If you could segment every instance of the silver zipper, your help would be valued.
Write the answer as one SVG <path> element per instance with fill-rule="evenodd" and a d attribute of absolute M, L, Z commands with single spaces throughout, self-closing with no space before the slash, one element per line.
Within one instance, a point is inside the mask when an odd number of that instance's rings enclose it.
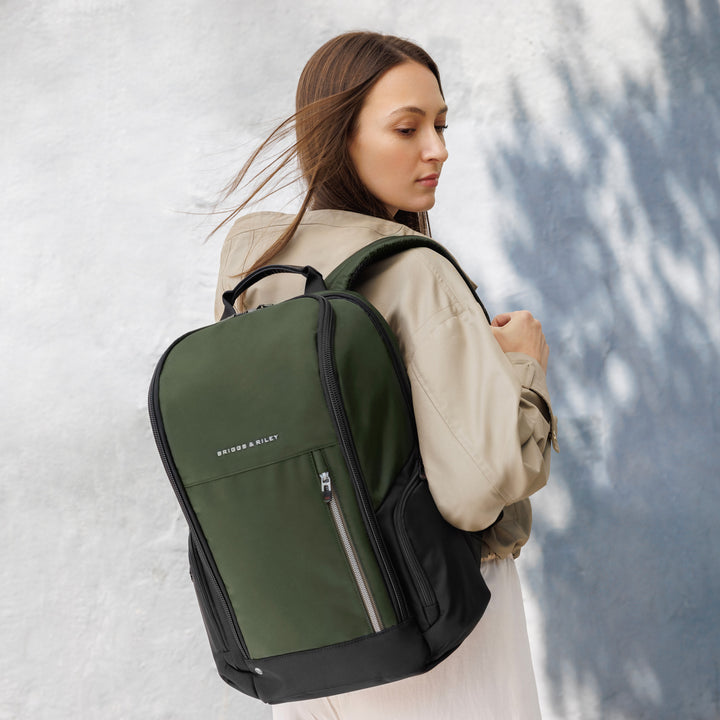
<path fill-rule="evenodd" d="M 330 302 L 322 295 L 314 296 L 321 305 L 318 321 L 318 359 L 323 390 L 332 418 L 357 499 L 363 522 L 391 598 L 397 617 L 401 621 L 407 617 L 407 609 L 404 597 L 384 543 L 363 476 L 340 390 L 333 352 L 333 343 L 335 324 L 335 314 Z"/>
<path fill-rule="evenodd" d="M 332 482 L 329 472 L 323 471 L 319 475 L 323 500 L 329 507 L 332 519 L 359 592 L 364 607 L 374 632 L 381 632 L 384 628 L 370 591 L 367 581 L 362 571 L 359 560 L 351 539 L 339 503 L 337 494 L 333 489 Z"/>

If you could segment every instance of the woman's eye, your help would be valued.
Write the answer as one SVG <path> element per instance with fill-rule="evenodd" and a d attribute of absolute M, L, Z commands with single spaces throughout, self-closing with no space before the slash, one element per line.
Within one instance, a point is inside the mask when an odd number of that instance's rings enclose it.
<path fill-rule="evenodd" d="M 416 132 L 418 128 L 411 127 L 406 128 L 396 128 L 396 132 L 406 137 L 413 136 Z M 437 133 L 443 135 L 448 126 L 446 125 L 435 125 L 434 128 Z"/>

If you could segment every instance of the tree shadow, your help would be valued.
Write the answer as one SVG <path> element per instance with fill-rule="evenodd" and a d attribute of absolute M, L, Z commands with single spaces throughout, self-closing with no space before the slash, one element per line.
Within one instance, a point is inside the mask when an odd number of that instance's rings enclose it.
<path fill-rule="evenodd" d="M 642 24 L 661 62 L 662 93 L 627 72 L 612 94 L 605 91 L 580 43 L 554 63 L 553 71 L 566 92 L 569 128 L 582 161 L 569 157 L 564 141 L 534 124 L 521 88 L 514 86 L 515 136 L 489 160 L 497 190 L 512 199 L 524 229 L 508 229 L 504 241 L 516 272 L 543 297 L 546 335 L 553 350 L 549 378 L 560 423 L 561 453 L 553 459 L 552 481 L 567 499 L 567 509 L 558 520 L 557 494 L 537 495 L 534 534 L 542 552 L 540 564 L 529 572 L 543 617 L 546 645 L 546 675 L 552 683 L 551 701 L 558 716 L 590 718 L 720 718 L 720 551 L 716 548 L 720 502 L 720 251 L 720 6 L 713 0 L 663 0 L 665 25 Z M 584 31 L 581 5 L 572 6 L 579 36 Z M 578 697 L 592 698 L 584 709 L 576 710 Z"/>

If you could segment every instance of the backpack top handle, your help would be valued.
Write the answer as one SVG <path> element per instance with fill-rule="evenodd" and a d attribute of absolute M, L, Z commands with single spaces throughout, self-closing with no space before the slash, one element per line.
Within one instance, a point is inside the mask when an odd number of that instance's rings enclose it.
<path fill-rule="evenodd" d="M 262 279 L 270 275 L 280 273 L 294 273 L 306 276 L 305 294 L 313 294 L 327 289 L 322 276 L 316 269 L 308 265 L 303 267 L 291 265 L 269 265 L 259 268 L 241 280 L 233 289 L 225 291 L 222 296 L 224 308 L 221 321 L 237 314 L 234 305 L 239 296 L 251 286 Z"/>

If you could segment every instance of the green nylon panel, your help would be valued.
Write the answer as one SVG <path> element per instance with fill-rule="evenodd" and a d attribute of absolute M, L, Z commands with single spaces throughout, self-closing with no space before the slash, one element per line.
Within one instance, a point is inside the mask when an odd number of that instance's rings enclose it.
<path fill-rule="evenodd" d="M 360 322 L 366 313 L 352 302 L 332 299 L 337 319 L 335 357 L 342 393 L 367 486 L 372 498 L 374 508 L 378 508 L 392 484 L 409 458 L 413 443 L 413 430 L 400 387 L 389 355 L 382 340 L 370 322 Z M 361 355 L 354 350 L 357 346 L 364 348 Z"/>
<path fill-rule="evenodd" d="M 186 486 L 255 467 L 335 442 L 335 432 L 327 413 L 318 373 L 315 339 L 318 303 L 308 297 L 232 318 L 205 328 L 183 339 L 168 355 L 160 379 L 159 394 L 162 417 L 174 459 Z"/>
<path fill-rule="evenodd" d="M 366 530 L 359 507 L 355 501 L 355 492 L 344 462 L 340 446 L 323 449 L 322 454 L 332 479 L 334 490 L 337 492 L 342 510 L 365 576 L 370 588 L 383 624 L 386 628 L 396 624 L 397 619 L 379 567 Z"/>
<path fill-rule="evenodd" d="M 332 521 L 328 506 L 323 502 L 320 484 L 310 455 L 302 455 L 265 468 L 261 475 L 252 471 L 191 487 L 188 492 L 220 569 L 251 656 L 257 659 L 287 652 L 310 649 L 363 636 L 372 631 Z"/>
<path fill-rule="evenodd" d="M 320 386 L 316 351 L 317 301 L 305 297 L 211 325 L 181 340 L 167 356 L 159 382 L 160 409 L 172 454 L 228 591 L 251 655 L 257 658 L 349 640 L 372 631 L 320 489 L 310 452 L 321 447 L 339 491 L 348 526 L 383 623 L 389 627 L 397 622 L 358 509 Z M 357 383 L 374 381 L 373 359 L 340 362 L 343 369 L 357 374 Z M 373 459 L 362 461 L 374 477 L 392 476 L 392 468 L 375 471 L 385 463 L 382 453 L 373 453 Z M 344 339 L 357 334 L 370 349 L 374 331 L 349 328 L 340 332 Z M 369 417 L 373 426 L 378 425 L 377 397 Z M 375 444 L 377 430 L 359 432 Z M 361 310 L 351 317 L 366 324 Z M 375 489 L 388 485 L 385 479 Z"/>

